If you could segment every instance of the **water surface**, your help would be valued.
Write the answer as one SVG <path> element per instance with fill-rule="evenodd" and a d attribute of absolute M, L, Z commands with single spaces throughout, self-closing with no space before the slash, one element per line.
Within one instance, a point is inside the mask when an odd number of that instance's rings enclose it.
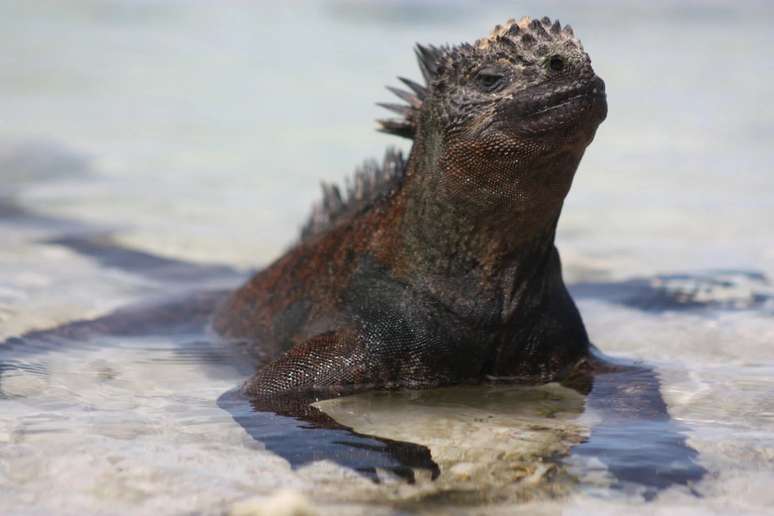
<path fill-rule="evenodd" d="M 288 487 L 326 514 L 411 512 L 564 513 L 762 514 L 774 507 L 774 288 L 772 138 L 770 6 L 765 2 L 687 2 L 517 3 L 347 2 L 281 4 L 80 0 L 66 3 L 0 1 L 0 91 L 4 112 L 0 135 L 0 339 L 8 339 L 0 352 L 0 513 L 222 513 L 245 499 L 268 500 Z M 589 400 L 563 387 L 486 386 L 412 393 L 376 393 L 320 402 L 314 407 L 338 426 L 309 431 L 310 421 L 217 402 L 251 372 L 254 362 L 243 349 L 218 342 L 200 328 L 204 309 L 189 321 L 156 309 L 154 317 L 118 317 L 120 331 L 107 335 L 76 324 L 57 334 L 30 334 L 130 307 L 206 305 L 208 297 L 233 287 L 292 243 L 322 180 L 340 181 L 362 159 L 381 155 L 386 145 L 407 145 L 372 129 L 394 75 L 419 76 L 410 48 L 415 41 L 438 43 L 476 38 L 496 23 L 525 14 L 557 17 L 572 24 L 608 86 L 610 112 L 580 168 L 560 224 L 559 244 L 567 277 L 594 342 L 608 355 L 645 363 L 657 376 L 670 420 L 646 417 L 605 425 L 604 384 Z M 708 472 L 694 483 L 668 481 L 688 463 Z M 642 471 L 662 471 L 663 486 L 643 478 Z M 666 457 L 658 453 L 671 446 L 688 454 Z M 648 448 L 659 431 L 668 437 L 658 448 Z M 632 434 L 649 437 L 639 448 L 631 444 Z"/>

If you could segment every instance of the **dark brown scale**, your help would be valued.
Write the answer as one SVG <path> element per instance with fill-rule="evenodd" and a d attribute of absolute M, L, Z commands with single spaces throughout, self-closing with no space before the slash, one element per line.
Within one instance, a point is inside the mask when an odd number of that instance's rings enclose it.
<path fill-rule="evenodd" d="M 498 36 L 497 40 L 497 43 L 503 46 L 510 47 L 512 48 L 517 46 L 517 43 L 510 38 L 511 37 L 503 36 Z"/>
<path fill-rule="evenodd" d="M 546 56 L 549 52 L 549 47 L 545 44 L 541 44 L 536 47 L 534 51 L 535 55 L 539 57 L 543 57 Z"/>
<path fill-rule="evenodd" d="M 525 47 L 529 48 L 533 46 L 536 42 L 536 39 L 530 34 L 526 33 L 521 36 L 521 42 Z"/>
<path fill-rule="evenodd" d="M 244 387 L 249 395 L 265 398 L 287 393 L 348 391 L 369 388 L 414 388 L 481 381 L 497 376 L 523 382 L 544 382 L 563 378 L 589 357 L 589 342 L 580 316 L 563 283 L 554 237 L 561 208 L 581 157 L 607 112 L 603 84 L 591 69 L 589 58 L 576 44 L 570 48 L 545 30 L 546 20 L 512 22 L 476 44 L 451 47 L 417 46 L 416 51 L 425 85 L 401 78 L 411 92 L 391 89 L 407 105 L 383 104 L 402 118 L 380 121 L 382 131 L 414 140 L 408 160 L 391 151 L 381 165 L 371 164 L 361 169 L 345 192 L 326 184 L 323 198 L 305 227 L 300 242 L 228 298 L 215 315 L 214 326 L 221 334 L 251 341 L 269 360 Z M 570 65 L 559 75 L 540 58 L 548 51 Z"/>
<path fill-rule="evenodd" d="M 533 25 L 535 26 L 531 26 L 532 29 L 537 38 L 544 41 L 551 40 L 553 39 L 546 30 L 542 24 L 538 23 Z"/>

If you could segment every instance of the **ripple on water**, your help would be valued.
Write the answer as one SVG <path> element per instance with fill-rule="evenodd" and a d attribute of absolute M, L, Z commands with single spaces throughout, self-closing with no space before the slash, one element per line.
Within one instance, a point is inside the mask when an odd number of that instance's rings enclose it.
<path fill-rule="evenodd" d="M 403 393 L 373 393 L 320 402 L 317 406 L 341 423 L 365 435 L 428 446 L 443 473 L 435 480 L 419 469 L 414 484 L 408 484 L 382 469 L 378 484 L 330 461 L 311 460 L 294 473 L 285 460 L 245 434 L 214 401 L 243 378 L 244 356 L 212 341 L 162 337 L 126 338 L 99 338 L 99 345 L 63 346 L 61 342 L 38 345 L 34 353 L 17 345 L 0 350 L 3 409 L 0 413 L 1 461 L 8 469 L 1 480 L 11 494 L 0 502 L 0 509 L 18 507 L 25 497 L 35 497 L 40 507 L 67 511 L 149 510 L 187 489 L 196 490 L 218 478 L 199 495 L 199 505 L 171 504 L 174 508 L 215 506 L 226 497 L 232 499 L 269 492 L 279 485 L 291 485 L 327 503 L 362 503 L 438 507 L 521 500 L 564 493 L 571 482 L 551 456 L 564 453 L 586 436 L 586 428 L 574 421 L 583 408 L 583 397 L 562 387 L 467 387 Z M 309 424 L 264 413 L 255 415 L 269 428 L 263 439 L 270 444 L 272 435 L 287 444 L 287 436 Z M 325 430 L 316 430 L 295 442 L 320 453 Z M 355 437 L 333 433 L 332 447 L 350 451 Z M 50 500 L 39 499 L 52 486 L 62 486 L 65 481 L 69 487 Z M 364 436 L 362 443 L 366 448 L 378 441 Z"/>
<path fill-rule="evenodd" d="M 342 428 L 305 431 L 310 422 L 246 412 L 268 431 L 257 441 L 215 402 L 250 373 L 251 361 L 198 335 L 98 337 L 6 343 L 0 351 L 0 514 L 96 514 L 212 514 L 298 507 L 330 514 L 394 514 L 396 508 L 441 514 L 453 511 L 493 514 L 766 514 L 774 505 L 773 309 L 771 284 L 756 271 L 774 274 L 771 131 L 769 51 L 773 44 L 768 3 L 604 2 L 604 10 L 569 1 L 561 3 L 562 18 L 580 29 L 611 94 L 611 113 L 585 158 L 558 231 L 566 271 L 581 271 L 573 290 L 593 340 L 607 353 L 645 361 L 657 370 L 667 407 L 708 473 L 696 487 L 701 499 L 685 488 L 668 488 L 647 504 L 637 490 L 616 488 L 609 461 L 576 452 L 568 463 L 543 459 L 588 436 L 588 448 L 647 454 L 651 450 L 631 440 L 676 429 L 647 421 L 608 426 L 595 442 L 592 412 L 578 418 L 577 395 L 556 387 L 375 394 L 322 402 L 318 406 L 366 437 L 356 440 Z M 362 157 L 380 153 L 386 142 L 363 130 L 363 107 L 373 101 L 385 69 L 410 70 L 410 48 L 419 33 L 428 42 L 455 41 L 503 20 L 502 3 L 460 3 L 452 10 L 421 6 L 422 16 L 393 16 L 406 6 L 366 3 L 353 25 L 348 2 L 328 10 L 309 4 L 294 12 L 276 1 L 227 9 L 203 2 L 115 2 L 5 2 L 0 20 L 4 48 L 14 59 L 3 61 L 4 137 L 21 141 L 43 133 L 63 143 L 0 144 L 0 339 L 99 315 L 131 302 L 211 280 L 220 285 L 238 282 L 239 270 L 178 260 L 225 261 L 251 268 L 272 258 L 294 235 L 321 178 L 337 181 Z M 420 467 L 413 485 L 381 472 L 380 485 L 332 460 L 310 461 L 296 467 L 279 453 L 292 430 L 307 459 L 324 437 L 335 453 L 339 438 L 385 450 L 385 440 L 416 439 L 442 471 L 436 482 Z M 308 54 L 308 39 L 286 37 L 290 26 L 326 35 L 315 40 L 319 55 L 336 55 L 341 67 L 322 59 L 305 62 L 305 72 L 326 87 L 310 89 L 291 56 Z M 387 20 L 433 22 L 407 30 L 378 30 Z M 380 36 L 373 44 L 354 46 L 350 43 L 375 28 Z M 179 77 L 187 77 L 188 98 L 203 99 L 195 109 L 180 93 Z M 336 104 L 333 131 L 330 101 L 345 90 L 352 98 Z M 719 63 L 733 63 L 733 71 L 716 80 Z M 284 44 L 265 53 L 267 38 Z M 91 149 L 90 157 L 69 149 Z"/>

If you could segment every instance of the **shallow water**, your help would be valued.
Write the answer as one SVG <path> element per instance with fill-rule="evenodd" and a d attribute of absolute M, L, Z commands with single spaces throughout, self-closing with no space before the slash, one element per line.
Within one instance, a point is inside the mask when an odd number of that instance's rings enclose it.
<path fill-rule="evenodd" d="M 75 328 L 68 334 L 6 342 L 0 352 L 0 513 L 224 513 L 243 500 L 294 505 L 302 495 L 323 513 L 416 513 L 609 513 L 762 514 L 774 505 L 774 286 L 774 178 L 771 174 L 774 109 L 769 101 L 772 8 L 766 2 L 604 2 L 590 8 L 575 2 L 506 4 L 370 2 L 293 3 L 293 8 L 263 3 L 85 1 L 0 2 L 0 89 L 4 115 L 0 135 L 0 338 L 5 339 L 137 306 L 231 288 L 291 243 L 322 180 L 340 180 L 363 158 L 381 155 L 384 145 L 406 145 L 372 130 L 372 119 L 382 115 L 372 102 L 389 99 L 381 87 L 396 75 L 418 76 L 410 48 L 415 40 L 436 43 L 474 38 L 510 16 L 549 14 L 573 25 L 608 86 L 610 112 L 580 169 L 560 223 L 559 245 L 568 279 L 593 341 L 609 356 L 643 361 L 657 373 L 672 422 L 649 419 L 605 426 L 605 409 L 558 385 L 531 388 L 500 386 L 352 396 L 315 405 L 339 426 L 307 431 L 308 421 L 223 404 L 221 398 L 249 374 L 253 363 L 238 346 L 223 345 L 192 324 L 125 318 L 121 335 L 104 336 Z M 707 474 L 698 482 L 649 488 L 641 473 L 671 466 L 647 446 L 659 432 L 685 442 Z M 405 445 L 412 444 L 414 484 L 404 480 Z M 630 483 L 614 457 L 639 467 Z M 648 437 L 638 449 L 625 440 L 633 435 Z M 296 495 L 273 500 L 280 488 L 291 488 Z M 435 475 L 422 450 L 427 450 L 441 475 Z"/>

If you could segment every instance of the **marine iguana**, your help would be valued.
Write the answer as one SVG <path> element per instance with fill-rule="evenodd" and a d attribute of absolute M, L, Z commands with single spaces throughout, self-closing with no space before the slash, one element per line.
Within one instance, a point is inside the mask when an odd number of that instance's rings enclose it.
<path fill-rule="evenodd" d="M 246 394 L 261 397 L 300 392 L 339 392 L 368 388 L 420 388 L 506 377 L 515 381 L 535 383 L 562 379 L 589 357 L 590 345 L 581 317 L 564 284 L 554 238 L 561 209 L 579 163 L 607 111 L 605 87 L 571 28 L 546 18 L 510 20 L 474 43 L 440 47 L 417 45 L 416 52 L 425 85 L 401 78 L 411 92 L 389 88 L 408 105 L 383 104 L 402 116 L 378 122 L 382 131 L 414 140 L 408 159 L 389 149 L 380 167 L 370 164 L 359 170 L 344 195 L 337 186 L 323 185 L 324 197 L 303 229 L 300 241 L 272 264 L 255 275 L 220 306 L 212 324 L 224 336 L 252 341 L 274 360 L 260 368 L 243 387 Z"/>
<path fill-rule="evenodd" d="M 214 277 L 241 276 L 239 271 L 172 260 L 138 252 L 89 232 L 50 241 L 106 264 L 166 282 L 171 292 L 183 289 L 182 298 L 124 308 L 97 319 L 74 321 L 45 331 L 31 331 L 0 343 L 0 385 L 4 372 L 15 370 L 14 350 L 27 355 L 81 342 L 91 345 L 108 335 L 122 337 L 170 336 L 207 339 L 204 328 L 216 304 L 221 304 L 213 325 L 223 333 L 249 341 L 264 365 L 244 387 L 247 397 L 231 390 L 217 401 L 252 436 L 296 466 L 326 458 L 376 477 L 376 469 L 387 468 L 411 480 L 413 468 L 429 469 L 434 479 L 440 472 L 426 446 L 359 434 L 310 405 L 318 396 L 371 387 L 422 387 L 506 377 L 513 381 L 542 382 L 557 379 L 588 394 L 586 409 L 595 412 L 590 438 L 571 453 L 576 457 L 591 456 L 604 462 L 621 486 L 633 482 L 645 487 L 646 498 L 673 484 L 691 485 L 706 474 L 663 401 L 656 372 L 637 364 L 601 362 L 589 343 L 583 324 L 562 280 L 559 260 L 553 241 L 558 215 L 580 158 L 606 113 L 604 88 L 570 29 L 548 20 L 522 20 L 499 27 L 486 39 L 454 47 L 417 47 L 426 86 L 402 78 L 413 93 L 397 92 L 409 106 L 386 105 L 403 117 L 380 122 L 382 130 L 415 140 L 408 160 L 391 150 L 380 168 L 372 164 L 360 170 L 346 195 L 330 185 L 295 247 L 222 303 L 223 291 L 190 291 L 193 276 L 198 290 Z M 284 417 L 283 422 L 266 424 L 264 410 Z M 312 438 L 304 432 L 326 429 Z M 255 368 L 240 358 L 240 367 Z"/>

